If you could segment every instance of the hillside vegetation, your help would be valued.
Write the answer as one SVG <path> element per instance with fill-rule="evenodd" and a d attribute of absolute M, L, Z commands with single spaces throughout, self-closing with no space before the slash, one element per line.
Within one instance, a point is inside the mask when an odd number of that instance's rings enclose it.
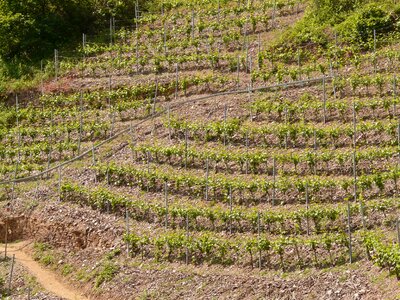
<path fill-rule="evenodd" d="M 234 299 L 395 299 L 400 291 L 400 236 L 398 215 L 400 206 L 400 133 L 397 71 L 400 65 L 398 28 L 399 7 L 391 1 L 215 0 L 168 0 L 139 5 L 140 11 L 127 24 L 109 23 L 110 11 L 99 13 L 91 25 L 97 27 L 97 36 L 87 34 L 77 46 L 60 47 L 57 57 L 45 60 L 43 69 L 23 78 L 16 93 L 8 93 L 16 84 L 10 77 L 5 90 L 6 100 L 0 108 L 0 163 L 1 205 L 12 207 L 11 215 L 0 212 L 0 221 L 9 222 L 11 230 L 9 240 L 29 239 L 37 243 L 31 250 L 38 261 L 53 269 L 96 299 L 192 299 L 228 298 Z M 100 16 L 105 16 L 106 27 L 102 27 Z M 0 225 L 0 238 L 6 230 Z M 29 79 L 34 87 L 27 89 Z"/>

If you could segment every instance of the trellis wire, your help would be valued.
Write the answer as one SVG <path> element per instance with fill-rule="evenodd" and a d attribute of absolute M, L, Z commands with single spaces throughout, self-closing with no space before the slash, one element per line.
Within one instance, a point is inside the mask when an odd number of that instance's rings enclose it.
<path fill-rule="evenodd" d="M 92 153 L 94 149 L 95 150 L 112 141 L 123 134 L 128 133 L 131 127 L 129 127 L 122 130 L 110 137 L 102 141 L 97 144 L 93 144 L 93 147 L 77 156 L 50 168 L 49 167 L 44 171 L 37 174 L 25 177 L 17 178 L 13 180 L 9 180 L 1 181 L 0 185 L 5 185 L 10 184 L 14 182 L 26 182 L 31 181 L 49 173 L 55 170 L 60 166 L 68 165 L 87 156 L 87 155 Z M 202 101 L 213 98 L 221 96 L 237 94 L 243 94 L 249 92 L 247 86 L 246 89 L 229 91 L 225 92 L 216 93 L 211 95 L 204 96 L 193 99 L 188 99 L 175 104 L 171 105 L 171 108 L 178 108 L 188 103 L 194 103 L 198 101 Z M 311 84 L 319 82 L 322 82 L 323 78 L 314 78 L 305 80 L 289 82 L 290 83 L 278 84 L 254 88 L 250 91 L 252 92 L 269 90 L 273 90 L 278 88 L 292 86 L 304 86 L 304 84 Z M 159 117 L 167 112 L 166 108 L 161 110 L 151 115 L 136 123 L 134 127 L 138 127 L 143 124 L 154 118 Z M 331 79 L 331 77 L 326 77 L 326 80 Z"/>

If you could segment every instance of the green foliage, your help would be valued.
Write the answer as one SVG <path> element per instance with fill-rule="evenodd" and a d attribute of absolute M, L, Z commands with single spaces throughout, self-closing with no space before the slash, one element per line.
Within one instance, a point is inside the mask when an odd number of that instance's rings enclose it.
<path fill-rule="evenodd" d="M 119 268 L 114 263 L 110 261 L 106 261 L 101 267 L 101 269 L 98 273 L 95 280 L 95 287 L 97 288 L 105 282 L 111 281 L 114 277 L 117 272 L 118 272 Z"/>
<path fill-rule="evenodd" d="M 0 57 L 8 63 L 18 64 L 16 59 L 22 59 L 25 61 L 33 59 L 40 59 L 51 54 L 55 48 L 62 46 L 71 41 L 80 39 L 81 33 L 89 33 L 98 31 L 98 28 L 102 29 L 106 29 L 108 20 L 110 16 L 125 20 L 133 19 L 135 14 L 135 1 L 123 0 L 106 0 L 102 1 L 88 0 L 31 0 L 25 1 L 9 0 L 11 1 L 0 1 Z M 139 5 L 143 10 L 144 4 L 152 1 L 139 1 Z"/>
<path fill-rule="evenodd" d="M 341 22 L 345 20 L 346 16 L 362 4 L 366 2 L 366 0 L 313 0 L 312 2 L 313 18 L 320 23 L 328 23 L 333 25 Z"/>
<path fill-rule="evenodd" d="M 90 9 L 90 1 L 65 0 L 49 1 L 29 0 L 31 1 L 2 1 L 0 5 L 0 55 L 3 59 L 41 57 L 52 52 L 58 45 L 67 41 L 72 37 L 79 35 L 88 29 L 90 24 L 94 21 L 93 15 Z"/>
<path fill-rule="evenodd" d="M 393 7 L 392 1 L 382 0 L 373 1 L 369 0 L 313 0 L 303 18 L 285 32 L 275 47 L 288 49 L 295 49 L 299 47 L 310 46 L 318 46 L 327 47 L 331 30 L 335 29 L 339 34 L 342 39 L 352 45 L 360 46 L 366 49 L 371 48 L 373 37 L 373 30 L 375 29 L 378 36 L 394 32 L 398 29 L 398 23 L 400 10 L 397 6 Z"/>
<path fill-rule="evenodd" d="M 345 40 L 353 44 L 357 44 L 361 45 L 365 48 L 373 48 L 373 34 L 375 29 L 377 35 L 389 33 L 396 29 L 395 21 L 398 17 L 397 14 L 386 11 L 377 4 L 370 4 L 358 10 L 337 27 L 338 31 Z"/>
<path fill-rule="evenodd" d="M 318 22 L 311 13 L 306 13 L 306 16 L 298 22 L 281 36 L 281 37 L 277 42 L 276 47 L 286 49 L 295 49 L 299 47 L 318 45 L 325 47 L 328 42 L 328 38 L 325 32 L 326 25 Z"/>
<path fill-rule="evenodd" d="M 4 291 L 5 279 L 2 277 L 0 277 L 0 297 Z"/>

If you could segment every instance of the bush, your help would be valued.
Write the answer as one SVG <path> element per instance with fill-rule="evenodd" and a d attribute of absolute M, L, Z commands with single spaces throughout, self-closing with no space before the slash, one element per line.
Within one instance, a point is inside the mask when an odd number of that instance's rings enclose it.
<path fill-rule="evenodd" d="M 37 60 L 52 55 L 54 49 L 58 48 L 74 40 L 80 41 L 82 33 L 98 33 L 98 28 L 105 30 L 108 28 L 108 20 L 112 16 L 120 20 L 122 19 L 133 24 L 133 20 L 135 15 L 135 1 L 129 0 L 31 0 L 24 1 L 16 0 L 9 0 L 7 1 L 0 1 L 0 57 L 8 61 L 12 60 L 16 58 L 28 61 L 33 59 Z M 151 0 L 142 0 L 138 2 L 142 10 L 143 9 L 150 6 Z"/>
<path fill-rule="evenodd" d="M 358 7 L 366 2 L 366 0 L 360 0 L 356 1 L 352 0 L 313 0 L 312 4 L 312 8 L 313 14 L 315 18 L 318 23 L 328 23 L 332 25 L 343 22 L 349 14 L 353 11 Z"/>
<path fill-rule="evenodd" d="M 377 35 L 389 33 L 396 29 L 395 26 L 395 14 L 392 14 L 384 10 L 376 4 L 370 4 L 357 11 L 353 14 L 337 27 L 338 31 L 347 42 L 360 45 L 364 48 L 371 48 L 373 44 L 373 33 L 375 29 Z"/>
<path fill-rule="evenodd" d="M 272 47 L 279 50 L 284 52 L 290 49 L 294 51 L 298 49 L 298 47 L 306 47 L 311 48 L 317 45 L 324 47 L 328 44 L 328 37 L 325 31 L 326 31 L 327 26 L 318 22 L 315 18 L 312 11 L 309 10 L 302 19 L 295 24 L 295 25 L 284 32 Z"/>

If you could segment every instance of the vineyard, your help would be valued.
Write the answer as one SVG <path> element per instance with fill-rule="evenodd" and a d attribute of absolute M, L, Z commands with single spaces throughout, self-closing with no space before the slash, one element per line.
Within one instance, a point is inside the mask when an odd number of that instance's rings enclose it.
<path fill-rule="evenodd" d="M 282 46 L 282 40 L 310 14 L 311 1 L 295 0 L 159 0 L 154 11 L 145 12 L 136 4 L 136 18 L 127 26 L 112 18 L 103 43 L 99 37 L 83 34 L 82 43 L 72 56 L 55 49 L 53 60 L 43 62 L 41 82 L 34 91 L 10 94 L 0 106 L 0 240 L 4 244 L 27 238 L 36 243 L 31 250 L 40 262 L 54 270 L 94 299 L 209 299 L 213 298 L 248 299 L 396 299 L 400 292 L 400 80 L 396 74 L 400 66 L 399 33 L 395 30 L 389 34 L 382 33 L 378 27 L 367 33 L 365 44 L 354 44 L 334 26 L 324 28 L 326 39 Z M 8 294 L 21 296 L 21 289 L 13 292 L 11 280 Z M 227 287 L 222 291 L 217 280 L 225 281 Z M 398 5 L 393 4 L 392 15 L 400 11 Z M 301 285 L 310 287 L 306 293 Z M 266 286 L 264 281 L 277 283 Z"/>

